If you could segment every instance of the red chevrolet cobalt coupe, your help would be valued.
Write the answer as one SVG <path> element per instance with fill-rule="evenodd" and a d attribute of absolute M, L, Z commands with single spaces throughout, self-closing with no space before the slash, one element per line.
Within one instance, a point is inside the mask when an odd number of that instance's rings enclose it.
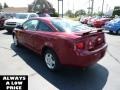
<path fill-rule="evenodd" d="M 35 52 L 41 55 L 44 59 L 46 65 L 51 71 L 57 70 L 62 66 L 71 66 L 84 67 L 84 68 L 94 64 L 104 56 L 106 51 L 107 45 L 105 41 L 104 32 L 103 34 L 102 30 L 89 30 L 91 29 L 84 25 L 83 25 L 78 22 L 72 21 L 66 19 L 50 17 L 39 17 L 41 18 L 36 18 L 28 20 L 22 25 L 17 26 L 13 32 L 13 35 L 14 45 L 19 46 L 17 45 L 21 44 Z"/>

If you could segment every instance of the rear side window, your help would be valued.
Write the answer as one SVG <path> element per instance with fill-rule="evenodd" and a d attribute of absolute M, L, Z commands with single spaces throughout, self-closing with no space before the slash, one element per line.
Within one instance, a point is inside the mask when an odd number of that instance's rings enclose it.
<path fill-rule="evenodd" d="M 54 26 L 55 27 L 59 30 L 57 31 L 64 32 L 79 32 L 83 30 L 86 30 L 91 29 L 89 27 L 80 23 L 76 21 L 74 21 L 67 19 L 62 18 L 64 19 L 54 19 L 56 18 L 52 19 L 51 21 Z"/>
<path fill-rule="evenodd" d="M 52 32 L 53 31 L 48 25 L 43 22 L 40 21 L 38 26 L 38 30 L 49 32 Z"/>
<path fill-rule="evenodd" d="M 60 23 L 57 24 L 56 22 L 52 22 L 52 24 L 56 27 L 58 31 L 63 32 L 65 32 L 65 30 L 59 25 Z"/>

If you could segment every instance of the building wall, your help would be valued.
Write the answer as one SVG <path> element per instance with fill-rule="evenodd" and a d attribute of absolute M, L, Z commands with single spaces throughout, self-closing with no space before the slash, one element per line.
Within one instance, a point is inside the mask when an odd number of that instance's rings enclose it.
<path fill-rule="evenodd" d="M 21 13 L 28 12 L 28 8 L 24 7 L 9 7 L 8 8 L 4 8 L 0 11 L 2 12 L 9 13 Z"/>

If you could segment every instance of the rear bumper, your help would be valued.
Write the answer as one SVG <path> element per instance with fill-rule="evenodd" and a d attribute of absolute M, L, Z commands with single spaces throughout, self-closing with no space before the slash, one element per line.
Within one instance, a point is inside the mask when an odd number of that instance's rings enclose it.
<path fill-rule="evenodd" d="M 10 31 L 14 31 L 12 30 L 17 26 L 4 26 L 5 29 Z"/>
<path fill-rule="evenodd" d="M 104 26 L 105 30 L 116 32 L 119 28 L 118 26 L 118 28 L 113 26 L 106 26 L 105 24 L 105 28 Z"/>
<path fill-rule="evenodd" d="M 107 48 L 107 44 L 105 44 L 105 45 L 98 49 L 93 51 L 83 51 L 79 52 L 77 51 L 74 53 L 70 53 L 70 55 L 66 54 L 67 56 L 63 58 L 62 59 L 62 64 L 70 66 L 85 67 L 91 66 L 92 65 L 98 62 L 105 54 Z"/>
<path fill-rule="evenodd" d="M 99 28 L 100 28 L 105 25 L 102 23 L 94 23 L 94 27 Z"/>

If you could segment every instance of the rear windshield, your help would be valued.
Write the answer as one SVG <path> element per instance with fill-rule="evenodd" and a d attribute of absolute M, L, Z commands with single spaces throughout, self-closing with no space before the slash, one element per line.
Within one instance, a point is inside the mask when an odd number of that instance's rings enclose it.
<path fill-rule="evenodd" d="M 77 21 L 73 21 L 68 19 L 52 19 L 51 21 L 54 26 L 61 32 L 80 32 L 78 31 L 89 29 L 89 27 L 85 25 L 84 25 Z"/>

